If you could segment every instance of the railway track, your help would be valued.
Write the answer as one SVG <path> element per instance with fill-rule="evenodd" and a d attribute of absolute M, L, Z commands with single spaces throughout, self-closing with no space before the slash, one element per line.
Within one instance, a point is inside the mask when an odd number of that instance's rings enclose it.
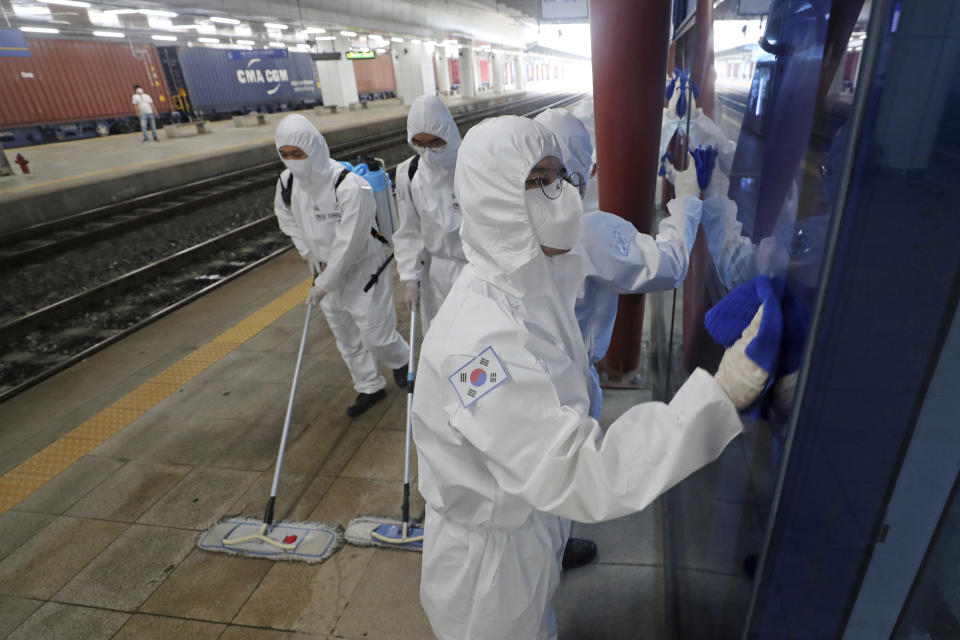
<path fill-rule="evenodd" d="M 0 402 L 6 400 L 288 250 L 291 244 L 278 228 L 273 213 L 108 280 L 0 325 Z M 72 222 L 42 225 L 0 238 L 0 269 L 10 269 L 26 263 L 41 261 L 63 251 L 134 229 L 251 190 L 274 185 L 279 161 L 204 181 L 73 216 Z M 487 117 L 507 113 L 530 116 L 548 108 L 570 105 L 583 99 L 585 94 L 551 94 L 466 112 L 455 119 L 461 128 L 467 128 Z M 338 145 L 332 151 L 333 156 L 377 155 L 386 148 L 406 145 L 406 132 L 396 130 Z"/>

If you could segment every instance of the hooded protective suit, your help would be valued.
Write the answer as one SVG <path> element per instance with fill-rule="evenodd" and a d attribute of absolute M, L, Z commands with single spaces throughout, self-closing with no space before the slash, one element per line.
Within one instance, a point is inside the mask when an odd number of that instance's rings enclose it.
<path fill-rule="evenodd" d="M 417 134 L 427 133 L 446 140 L 446 147 L 443 153 L 430 149 L 423 153 L 413 180 L 409 180 L 409 159 L 399 166 L 396 173 L 399 216 L 399 228 L 393 237 L 398 270 L 402 282 L 421 281 L 421 319 L 424 333 L 466 262 L 460 238 L 461 212 L 454 193 L 454 177 L 456 160 L 461 141 L 459 131 L 446 105 L 437 96 L 421 96 L 415 100 L 410 109 L 407 122 L 408 142 Z"/>
<path fill-rule="evenodd" d="M 315 277 L 314 287 L 325 292 L 320 304 L 358 392 L 372 394 L 386 385 L 377 365 L 377 359 L 395 369 L 407 363 L 409 347 L 397 330 L 391 277 L 382 274 L 375 286 L 365 293 L 362 287 L 387 257 L 382 246 L 370 233 L 375 221 L 376 206 L 372 189 L 364 179 L 352 173 L 348 173 L 338 188 L 333 187 L 344 166 L 330 158 L 329 149 L 323 137 L 306 117 L 297 114 L 287 116 L 278 126 L 275 136 L 276 147 L 296 146 L 309 156 L 302 160 L 284 160 L 287 169 L 282 173 L 275 197 L 275 211 L 281 230 L 289 236 L 299 252 L 319 274 Z M 281 195 L 282 186 L 288 183 L 292 171 L 294 177 L 290 208 L 286 206 Z"/>
<path fill-rule="evenodd" d="M 669 215 L 660 222 L 658 234 L 655 238 L 638 232 L 632 224 L 619 216 L 602 211 L 585 209 L 579 248 L 575 250 L 583 255 L 584 282 L 576 302 L 576 314 L 590 362 L 590 416 L 599 420 L 602 406 L 602 390 L 595 365 L 608 350 L 617 313 L 619 295 L 669 290 L 678 287 L 687 273 L 689 257 L 698 227 L 700 211 L 698 206 L 686 206 L 686 200 L 673 200 L 668 205 Z M 588 169 L 592 160 L 593 149 L 588 131 L 578 118 L 562 109 L 548 109 L 534 119 L 554 133 L 560 146 L 568 173 L 582 173 Z"/>
<path fill-rule="evenodd" d="M 464 212 L 461 234 L 468 263 L 433 322 L 422 347 L 413 406 L 413 426 L 419 461 L 419 488 L 427 503 L 420 599 L 437 637 L 443 640 L 546 640 L 556 636 L 550 601 L 559 579 L 561 554 L 566 540 L 563 517 L 593 523 L 642 510 L 665 490 L 716 456 L 742 428 L 735 409 L 711 375 L 698 369 L 669 404 L 649 403 L 631 408 L 604 433 L 588 414 L 588 360 L 573 308 L 579 273 L 575 254 L 546 258 L 538 244 L 525 205 L 524 179 L 539 160 L 561 154 L 553 134 L 529 119 L 507 116 L 484 121 L 467 133 L 458 163 L 455 187 Z"/>

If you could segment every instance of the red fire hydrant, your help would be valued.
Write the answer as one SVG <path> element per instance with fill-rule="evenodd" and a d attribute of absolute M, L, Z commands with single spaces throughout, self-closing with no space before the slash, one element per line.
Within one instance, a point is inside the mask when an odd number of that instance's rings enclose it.
<path fill-rule="evenodd" d="M 30 172 L 28 167 L 29 161 L 19 153 L 18 153 L 15 159 L 15 163 L 19 165 L 21 169 L 23 174 L 29 174 Z"/>

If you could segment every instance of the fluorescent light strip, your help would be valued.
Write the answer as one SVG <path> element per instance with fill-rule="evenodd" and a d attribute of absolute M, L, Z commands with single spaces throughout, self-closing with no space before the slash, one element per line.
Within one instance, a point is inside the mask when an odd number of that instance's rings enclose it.
<path fill-rule="evenodd" d="M 220 40 L 216 38 L 212 38 L 200 37 L 199 39 L 198 37 L 198 42 L 214 44 L 219 44 Z"/>
<path fill-rule="evenodd" d="M 19 29 L 23 32 L 34 33 L 55 34 L 59 33 L 59 29 L 52 28 L 34 27 L 22 27 Z"/>
<path fill-rule="evenodd" d="M 152 35 L 151 38 L 158 41 L 177 41 L 177 36 L 161 35 Z"/>
<path fill-rule="evenodd" d="M 306 33 L 326 33 L 327 29 L 320 27 L 308 27 L 303 31 Z"/>
<path fill-rule="evenodd" d="M 289 28 L 287 24 L 271 23 L 264 23 L 264 25 L 267 29 L 271 29 L 284 30 Z"/>
<path fill-rule="evenodd" d="M 121 38 L 125 37 L 125 34 L 121 32 L 109 31 L 94 31 L 93 35 L 98 37 L 113 38 Z"/>
<path fill-rule="evenodd" d="M 79 1 L 75 0 L 38 0 L 41 2 L 46 4 L 50 4 L 74 7 L 85 8 L 90 8 L 91 4 L 88 2 Z"/>
<path fill-rule="evenodd" d="M 169 11 L 146 9 L 139 9 L 138 13 L 149 16 L 164 17 L 173 18 L 178 16 L 178 14 L 174 12 Z"/>
<path fill-rule="evenodd" d="M 358 33 L 351 31 L 342 30 L 341 32 L 340 30 L 340 35 L 347 37 L 356 37 Z"/>
<path fill-rule="evenodd" d="M 336 39 L 336 36 L 320 36 L 315 38 L 315 40 L 320 41 L 331 41 Z"/>
<path fill-rule="evenodd" d="M 402 43 L 404 42 L 404 39 L 400 37 L 392 37 L 389 39 L 393 42 Z"/>
<path fill-rule="evenodd" d="M 240 24 L 240 20 L 232 18 L 216 17 L 211 17 L 209 21 L 213 22 L 225 24 L 236 25 Z"/>
<path fill-rule="evenodd" d="M 255 45 L 256 43 L 255 41 L 249 40 L 238 40 L 237 39 L 236 44 L 241 45 Z"/>
<path fill-rule="evenodd" d="M 278 48 L 287 48 L 287 46 L 285 43 L 277 42 L 269 42 L 268 45 L 269 47 Z"/>

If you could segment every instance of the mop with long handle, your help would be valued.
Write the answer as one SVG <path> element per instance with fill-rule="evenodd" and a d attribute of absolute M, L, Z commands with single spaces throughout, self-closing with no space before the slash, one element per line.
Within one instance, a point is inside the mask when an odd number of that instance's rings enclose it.
<path fill-rule="evenodd" d="M 282 434 L 269 497 L 261 523 L 251 518 L 226 518 L 209 530 L 198 542 L 199 547 L 206 550 L 233 553 L 241 555 L 319 562 L 333 554 L 343 544 L 343 531 L 341 527 L 309 522 L 281 522 L 274 525 L 274 511 L 283 459 L 291 423 L 296 392 L 306 346 L 313 306 L 308 303 L 306 315 L 290 392 Z"/>
<path fill-rule="evenodd" d="M 410 500 L 410 479 L 412 432 L 412 406 L 415 383 L 415 339 L 417 308 L 417 302 L 411 308 L 410 341 L 410 352 L 408 365 L 406 427 L 404 479 L 400 522 L 396 518 L 375 516 L 359 516 L 353 519 L 346 529 L 346 542 L 360 546 L 375 546 L 404 549 L 418 551 L 422 550 L 424 531 L 422 526 L 410 522 L 409 504 Z"/>

